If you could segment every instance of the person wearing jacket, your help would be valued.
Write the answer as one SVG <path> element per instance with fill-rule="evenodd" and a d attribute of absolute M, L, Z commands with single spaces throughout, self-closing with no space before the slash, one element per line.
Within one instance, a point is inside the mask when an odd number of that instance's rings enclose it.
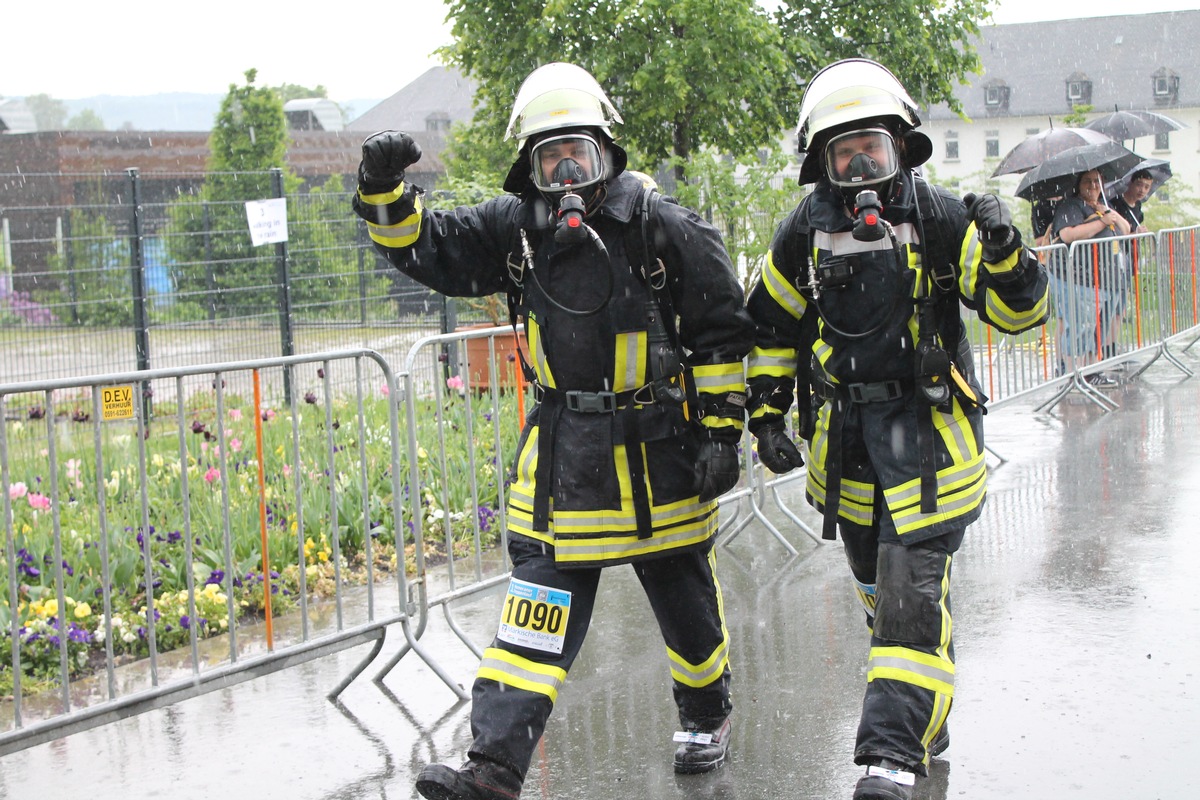
<path fill-rule="evenodd" d="M 497 635 L 485 652 L 472 689 L 472 743 L 461 769 L 434 763 L 421 770 L 416 787 L 425 798 L 474 800 L 517 797 L 552 709 L 588 628 L 602 567 L 631 563 L 649 599 L 663 636 L 682 731 L 675 734 L 675 772 L 708 772 L 724 763 L 731 730 L 729 647 L 713 552 L 718 496 L 736 485 L 741 467 L 737 449 L 745 412 L 744 358 L 753 344 L 754 326 L 745 309 L 742 291 L 717 229 L 673 202 L 652 202 L 639 179 L 625 171 L 627 156 L 611 134 L 620 114 L 592 76 L 574 64 L 552 63 L 531 72 L 518 91 L 506 136 L 517 139 L 519 153 L 500 196 L 475 206 L 435 212 L 422 206 L 422 189 L 404 181 L 404 171 L 421 156 L 412 137 L 391 130 L 365 140 L 354 209 L 365 220 L 378 250 L 406 275 L 448 296 L 483 296 L 506 291 L 526 324 L 529 354 L 521 357 L 539 400 L 527 417 L 510 477 L 508 546 L 513 569 Z"/>
<path fill-rule="evenodd" d="M 1044 323 L 1047 313 L 1047 274 L 1023 245 L 1006 206 L 994 195 L 960 199 L 928 184 L 914 170 L 932 154 L 914 103 L 894 75 L 875 61 L 858 58 L 836 62 L 815 74 L 803 96 L 797 134 L 803 160 L 799 182 L 816 186 L 776 231 L 765 267 L 747 302 L 758 329 L 748 368 L 750 425 L 761 462 L 778 474 L 805 464 L 785 425 L 800 376 L 799 431 L 807 446 L 807 501 L 823 513 L 825 539 L 840 530 L 856 593 L 864 608 L 871 637 L 867 682 L 853 759 L 868 769 L 855 786 L 854 800 L 908 800 L 932 758 L 948 746 L 946 721 L 955 692 L 950 590 L 951 560 L 984 503 L 987 479 L 982 424 L 984 398 L 974 377 L 959 304 L 1002 333 L 1016 333 Z"/>

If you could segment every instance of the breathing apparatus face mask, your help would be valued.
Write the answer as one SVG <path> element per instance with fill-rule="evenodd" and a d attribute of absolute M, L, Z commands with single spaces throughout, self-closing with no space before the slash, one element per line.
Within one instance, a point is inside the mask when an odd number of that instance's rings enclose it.
<path fill-rule="evenodd" d="M 826 172 L 833 186 L 838 189 L 850 205 L 860 192 L 869 189 L 885 197 L 891 181 L 897 174 L 900 161 L 895 141 L 889 132 L 881 127 L 847 132 L 834 137 L 827 144 L 825 150 Z"/>
<path fill-rule="evenodd" d="M 606 172 L 601 148 L 595 137 L 583 132 L 548 137 L 536 143 L 531 150 L 533 184 L 552 202 L 558 222 L 555 232 L 555 241 L 567 244 L 580 244 L 592 237 L 584 220 L 586 203 L 578 192 L 601 182 Z"/>
<path fill-rule="evenodd" d="M 537 189 L 545 193 L 556 194 L 574 192 L 597 183 L 603 179 L 605 171 L 601 148 L 595 138 L 585 133 L 577 132 L 545 138 L 534 145 L 530 154 L 532 165 L 532 180 Z"/>

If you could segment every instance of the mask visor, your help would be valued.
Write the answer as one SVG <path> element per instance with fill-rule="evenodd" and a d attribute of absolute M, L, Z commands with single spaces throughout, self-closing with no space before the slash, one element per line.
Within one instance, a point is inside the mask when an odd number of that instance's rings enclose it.
<path fill-rule="evenodd" d="M 885 129 L 867 129 L 848 132 L 832 138 L 826 146 L 825 155 L 826 171 L 833 185 L 840 188 L 857 190 L 876 187 L 889 181 L 897 174 L 899 162 L 898 152 L 892 136 Z"/>
<path fill-rule="evenodd" d="M 561 192 L 574 191 L 599 182 L 604 176 L 604 163 L 600 146 L 594 138 L 585 134 L 573 133 L 565 135 L 549 137 L 538 142 L 531 151 L 532 179 L 537 189 L 548 192 Z"/>

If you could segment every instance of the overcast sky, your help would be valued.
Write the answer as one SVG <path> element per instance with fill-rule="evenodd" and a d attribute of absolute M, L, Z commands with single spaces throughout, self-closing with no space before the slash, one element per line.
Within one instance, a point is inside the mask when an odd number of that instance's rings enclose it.
<path fill-rule="evenodd" d="M 241 84 L 247 68 L 258 69 L 257 85 L 297 84 L 312 87 L 324 85 L 333 101 L 386 98 L 438 62 L 432 51 L 451 40 L 444 5 L 436 0 L 404 0 L 374 4 L 356 3 L 329 6 L 249 0 L 213 0 L 174 7 L 159 0 L 115 0 L 111 4 L 86 0 L 5 0 L 0 18 L 5 34 L 0 53 L 0 97 L 16 97 L 43 93 L 62 100 L 101 95 L 143 95 L 164 92 L 227 93 L 230 84 Z M 998 0 L 993 21 L 1002 24 L 1060 19 L 1071 15 L 1090 16 L 1194 9 L 1198 0 L 1097 0 L 1065 6 L 1046 0 Z"/>

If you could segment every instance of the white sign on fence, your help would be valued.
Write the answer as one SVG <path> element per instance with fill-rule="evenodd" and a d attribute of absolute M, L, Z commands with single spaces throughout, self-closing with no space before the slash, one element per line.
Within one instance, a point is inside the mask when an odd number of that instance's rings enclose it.
<path fill-rule="evenodd" d="M 266 200 L 246 202 L 246 211 L 253 247 L 271 243 L 286 242 L 288 238 L 285 198 L 274 198 Z"/>

